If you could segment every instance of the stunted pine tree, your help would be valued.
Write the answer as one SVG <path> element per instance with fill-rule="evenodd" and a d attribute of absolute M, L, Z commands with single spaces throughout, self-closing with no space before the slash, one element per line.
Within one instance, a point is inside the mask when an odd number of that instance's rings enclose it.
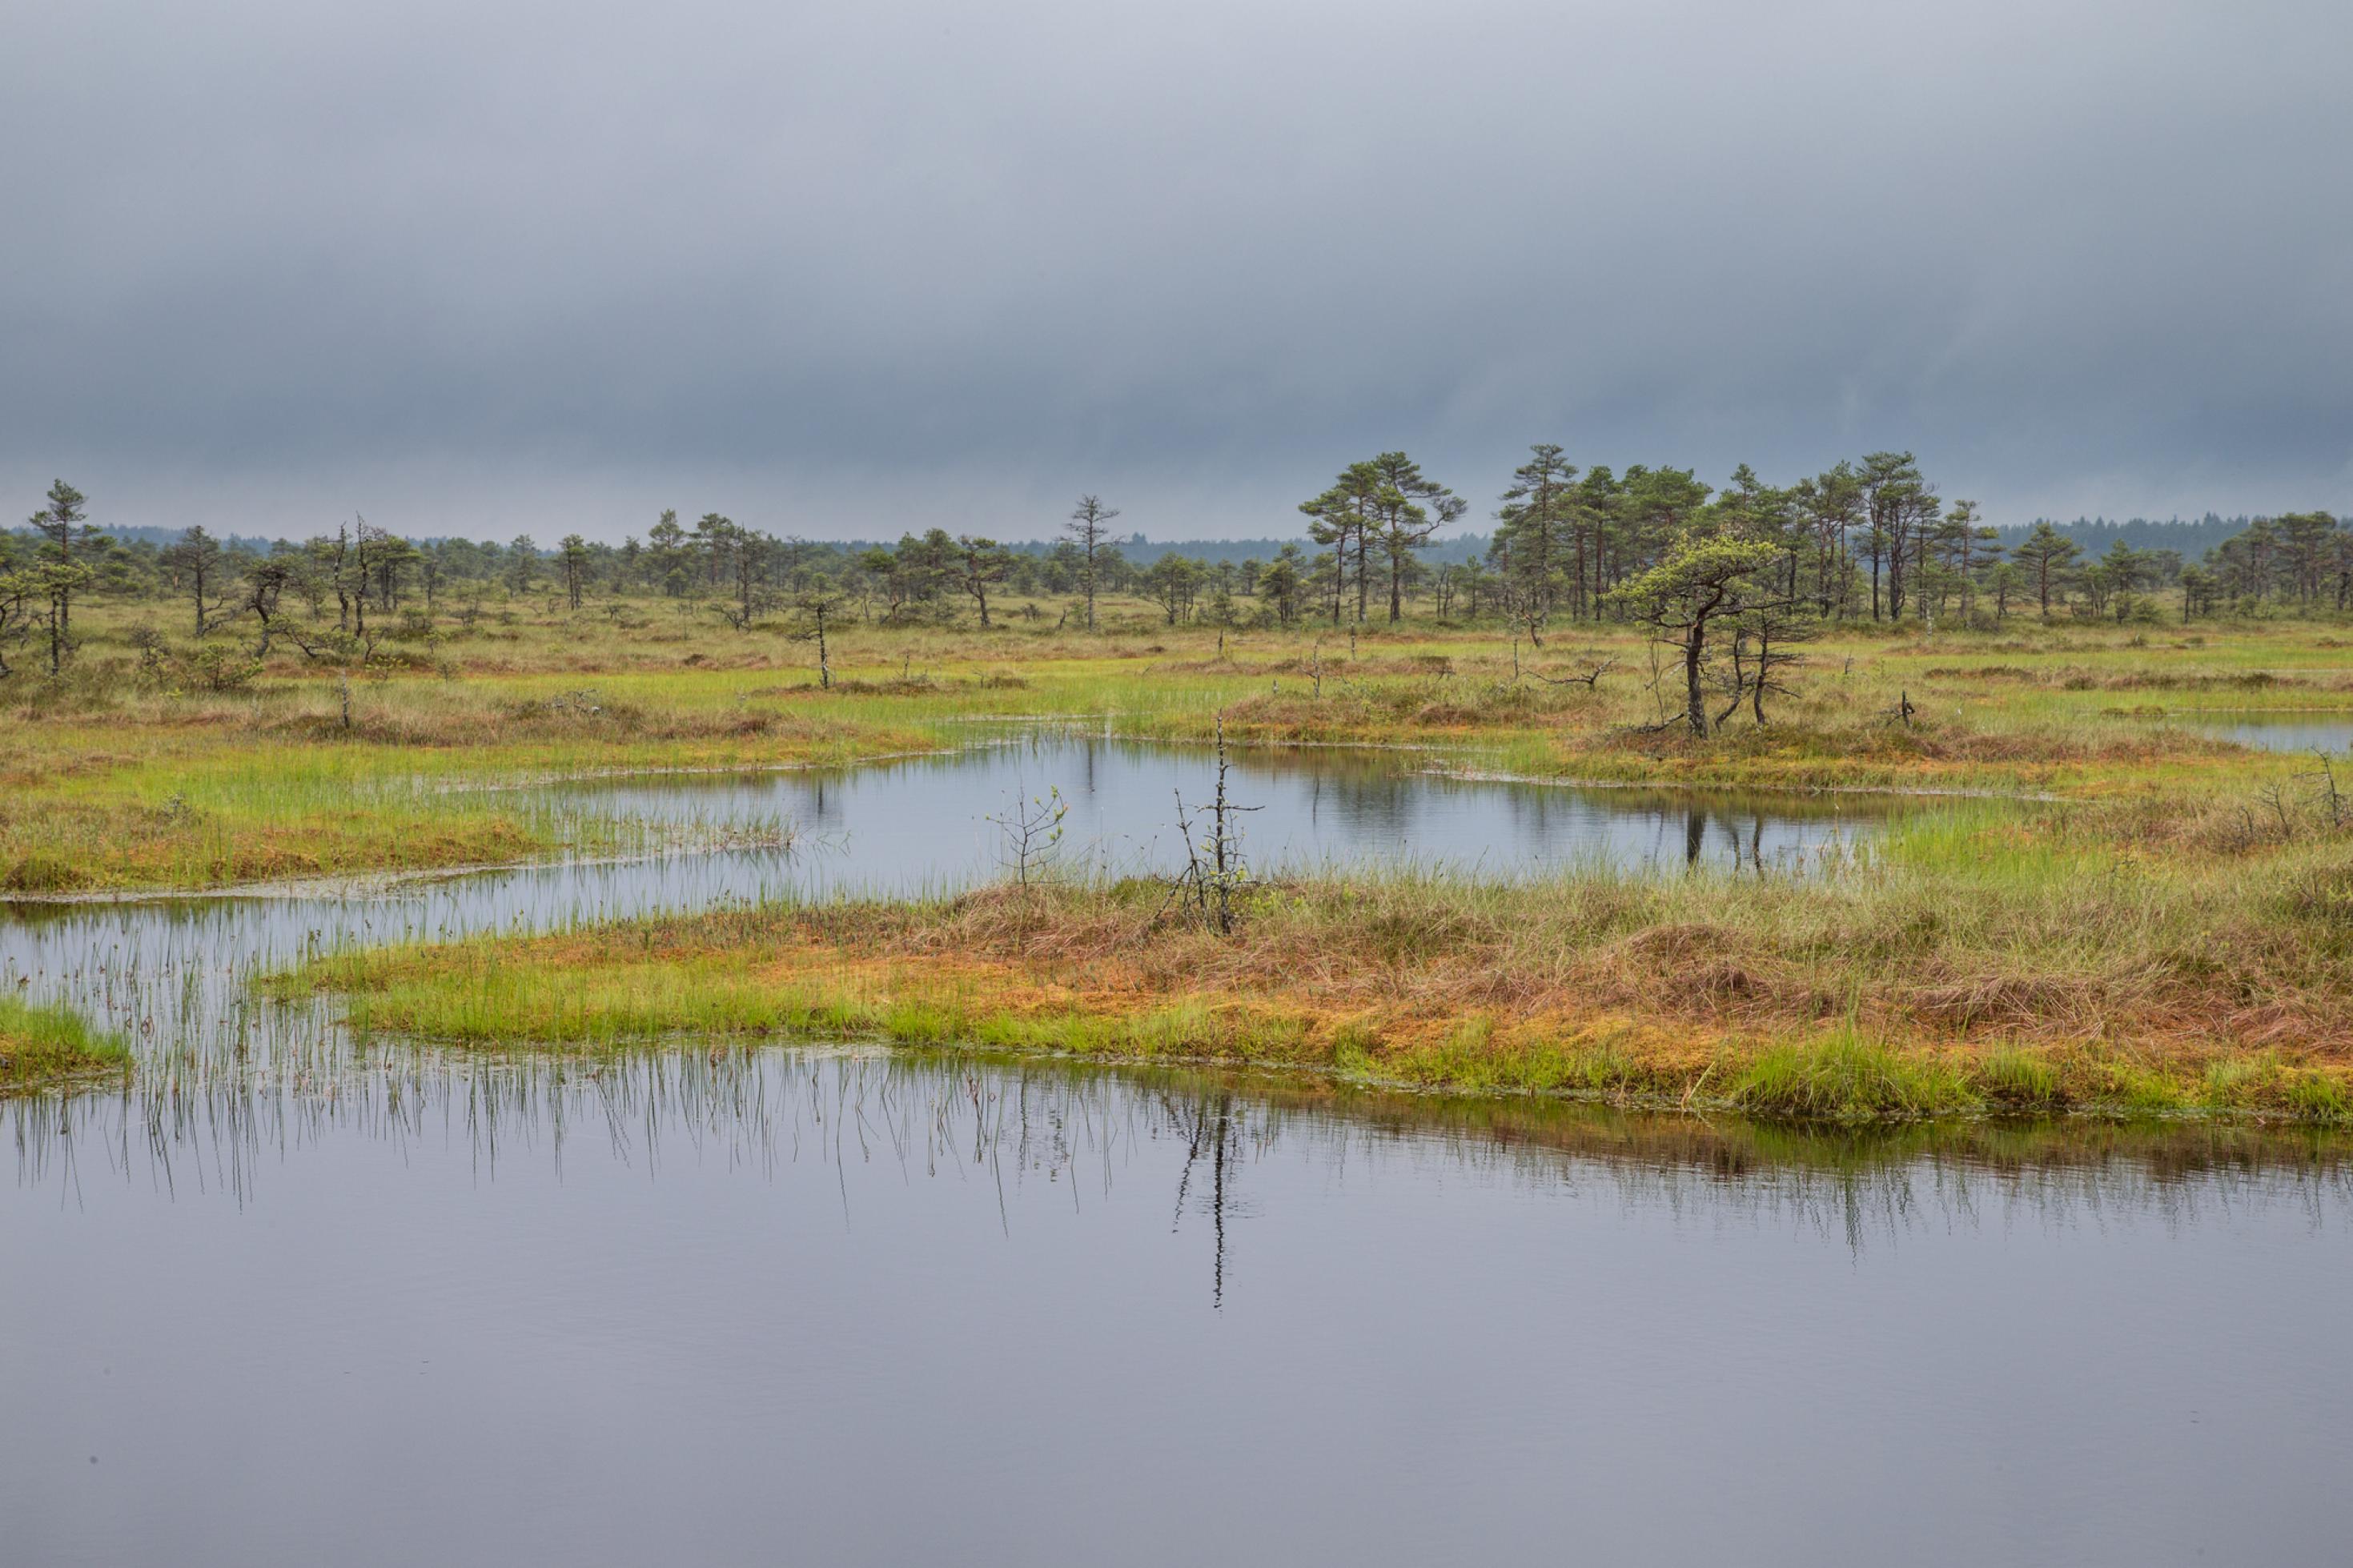
<path fill-rule="evenodd" d="M 1684 665 L 1685 709 L 1681 716 L 1695 737 L 1705 738 L 1712 731 L 1704 694 L 1712 641 L 1733 633 L 1744 605 L 1762 603 L 1768 595 L 1744 595 L 1755 577 L 1770 571 L 1779 552 L 1772 542 L 1733 536 L 1687 537 L 1671 546 L 1663 559 L 1614 591 L 1617 603 L 1657 638 L 1678 650 Z"/>
<path fill-rule="evenodd" d="M 2025 582 L 2024 573 L 2015 561 L 1997 559 L 1984 572 L 1983 588 L 1994 597 L 1996 621 L 2007 618 L 2010 598 L 2020 593 Z"/>
<path fill-rule="evenodd" d="M 583 536 L 574 533 L 564 537 L 559 542 L 558 558 L 570 609 L 576 611 L 581 608 L 591 558 L 588 545 Z"/>
<path fill-rule="evenodd" d="M 38 618 L 35 606 L 39 586 L 32 570 L 9 570 L 5 559 L 0 559 L 0 680 L 16 673 L 8 661 L 9 649 L 28 640 L 32 626 Z"/>
<path fill-rule="evenodd" d="M 1842 461 L 1817 477 L 1800 480 L 1790 491 L 1798 514 L 1812 534 L 1814 595 L 1820 615 L 1844 614 L 1852 585 L 1853 571 L 1850 545 L 1850 533 L 1862 522 L 1865 513 L 1862 480 L 1850 463 Z"/>
<path fill-rule="evenodd" d="M 43 506 L 29 518 L 29 525 L 45 539 L 47 558 L 69 565 L 90 552 L 101 538 L 100 530 L 86 524 L 86 496 L 62 479 L 57 479 L 46 493 Z"/>
<path fill-rule="evenodd" d="M 792 596 L 796 622 L 791 639 L 812 643 L 817 650 L 821 689 L 830 689 L 829 633 L 848 605 L 848 595 L 839 583 L 811 573 Z"/>
<path fill-rule="evenodd" d="M 1946 573 L 1940 580 L 1938 606 L 1941 610 L 1945 585 L 1958 593 L 1960 612 L 1966 617 L 1972 612 L 1982 570 L 1989 561 L 2001 555 L 1997 531 L 1981 523 L 1978 504 L 1972 500 L 1957 500 L 1934 529 L 1935 548 Z"/>
<path fill-rule="evenodd" d="M 2307 605 L 2323 595 L 2337 541 L 2337 520 L 2327 511 L 2284 514 L 2274 520 L 2285 574 L 2298 600 Z"/>
<path fill-rule="evenodd" d="M 1108 538 L 1110 522 L 1120 515 L 1118 509 L 1105 506 L 1098 497 L 1091 494 L 1081 497 L 1063 530 L 1066 535 L 1078 545 L 1082 558 L 1080 577 L 1084 597 L 1086 628 L 1095 630 L 1099 555 Z"/>
<path fill-rule="evenodd" d="M 1007 579 L 1013 566 L 1012 553 L 991 538 L 962 534 L 956 538 L 951 571 L 959 589 L 975 601 L 981 626 L 991 626 L 988 596 L 992 587 Z"/>
<path fill-rule="evenodd" d="M 1888 619 L 1901 619 L 1907 599 L 1910 581 L 1924 564 L 1930 532 L 1943 509 L 1933 487 L 1925 480 L 1912 454 L 1883 452 L 1866 455 L 1861 475 L 1867 505 L 1873 551 L 1874 619 L 1879 618 L 1882 561 L 1885 566 L 1885 611 Z"/>
<path fill-rule="evenodd" d="M 256 659 L 266 658 L 279 631 L 278 616 L 280 603 L 286 586 L 297 581 L 298 568 L 293 560 L 276 556 L 252 563 L 244 574 L 238 614 L 251 614 L 259 626 L 259 637 L 251 654 Z"/>
<path fill-rule="evenodd" d="M 2055 587 L 2063 601 L 2067 584 L 2081 551 L 2074 542 L 2060 532 L 2046 521 L 2037 521 L 2026 540 L 2012 549 L 2011 555 L 2033 587 L 2042 617 L 2049 618 L 2052 594 Z"/>
<path fill-rule="evenodd" d="M 1794 695 L 1782 678 L 1784 672 L 1805 661 L 1799 646 L 1811 639 L 1820 627 L 1814 605 L 1802 596 L 1759 585 L 1761 593 L 1742 595 L 1734 626 L 1731 676 L 1725 686 L 1731 701 L 1715 718 L 1719 728 L 1746 697 L 1757 726 L 1767 724 L 1764 702 L 1767 694 Z"/>
<path fill-rule="evenodd" d="M 1531 626 L 1539 625 L 1551 612 L 1566 574 L 1573 584 L 1582 580 L 1581 562 L 1571 571 L 1569 542 L 1574 531 L 1577 466 L 1564 461 L 1564 448 L 1553 443 L 1532 446 L 1532 459 L 1514 471 L 1512 483 L 1504 493 L 1488 553 Z"/>
<path fill-rule="evenodd" d="M 1423 475 L 1417 463 L 1401 451 L 1380 454 L 1369 463 L 1377 481 L 1372 499 L 1372 518 L 1388 564 L 1388 620 L 1393 625 L 1401 620 L 1405 582 L 1413 566 L 1413 552 L 1425 548 L 1439 528 L 1461 519 L 1468 505 L 1445 486 Z"/>
<path fill-rule="evenodd" d="M 1141 584 L 1145 595 L 1163 608 L 1168 624 L 1172 626 L 1189 616 L 1203 575 L 1198 563 L 1171 551 L 1164 554 L 1141 574 Z"/>
<path fill-rule="evenodd" d="M 769 536 L 745 528 L 714 512 L 698 521 L 696 533 L 699 545 L 708 552 L 715 579 L 726 588 L 729 595 L 715 606 L 720 616 L 738 632 L 747 631 L 769 602 L 768 571 L 774 542 Z"/>
<path fill-rule="evenodd" d="M 1278 624 L 1288 626 L 1298 620 L 1307 592 L 1303 554 L 1295 544 L 1285 542 L 1276 556 L 1261 569 L 1252 586 L 1254 595 L 1272 612 Z"/>
<path fill-rule="evenodd" d="M 1331 574 L 1328 604 L 1330 618 L 1335 626 L 1341 618 L 1353 559 L 1357 595 L 1356 619 L 1360 624 L 1366 617 L 1369 581 L 1365 567 L 1367 541 L 1371 532 L 1374 498 L 1380 482 L 1370 462 L 1358 462 L 1343 470 L 1329 489 L 1297 508 L 1309 518 L 1308 533 L 1314 542 L 1330 547 Z"/>
<path fill-rule="evenodd" d="M 226 595 L 216 595 L 213 593 L 227 574 L 224 555 L 217 542 L 200 525 L 188 528 L 177 541 L 159 552 L 158 560 L 173 575 L 178 586 L 188 595 L 193 608 L 194 634 L 200 637 L 214 626 L 213 616 L 226 605 Z"/>
<path fill-rule="evenodd" d="M 527 596 L 533 589 L 539 563 L 539 553 L 533 539 L 529 534 L 515 537 L 508 548 L 508 571 L 507 584 L 512 594 L 518 597 Z"/>
<path fill-rule="evenodd" d="M 366 641 L 366 612 L 372 592 L 380 606 L 388 609 L 393 590 L 391 567 L 408 548 L 405 541 L 398 540 L 383 528 L 369 524 L 356 513 L 349 554 L 343 565 L 352 581 L 353 633 Z"/>
<path fill-rule="evenodd" d="M 1628 468 L 1617 487 L 1611 544 L 1611 580 L 1621 584 L 1642 563 L 1655 563 L 1693 528 L 1707 503 L 1712 489 L 1691 470 L 1635 465 Z"/>
<path fill-rule="evenodd" d="M 645 552 L 648 577 L 669 597 L 683 596 L 690 585 L 688 569 L 691 555 L 686 530 L 680 524 L 676 510 L 665 509 L 649 532 Z"/>
<path fill-rule="evenodd" d="M 73 599 L 93 574 L 85 557 L 94 553 L 102 537 L 99 530 L 86 524 L 86 496 L 63 479 L 56 479 L 46 494 L 44 506 L 31 516 L 28 523 L 45 541 L 35 584 L 47 603 L 50 674 L 58 674 L 72 648 L 70 616 Z"/>

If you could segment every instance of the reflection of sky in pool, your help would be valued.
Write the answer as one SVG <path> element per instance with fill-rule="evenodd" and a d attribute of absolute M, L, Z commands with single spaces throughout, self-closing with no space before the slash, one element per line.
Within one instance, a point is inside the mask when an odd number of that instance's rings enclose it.
<path fill-rule="evenodd" d="M 1608 863 L 1626 869 L 1796 866 L 1818 847 L 1870 835 L 1892 803 L 1862 797 L 1705 795 L 1453 779 L 1407 770 L 1398 758 L 1337 751 L 1236 752 L 1229 782 L 1251 864 L 1265 869 L 1321 864 L 1440 864 L 1503 876 L 1573 864 Z M 1064 859 L 1124 869 L 1171 868 L 1181 852 L 1175 802 L 1198 818 L 1215 790 L 1214 758 L 1200 750 L 1050 737 L 955 754 L 848 769 L 577 786 L 574 800 L 599 798 L 618 814 L 714 823 L 781 817 L 829 847 L 801 870 L 809 886 L 894 889 L 963 881 L 996 871 L 1000 835 L 988 819 L 1057 789 L 1065 804 Z"/>
<path fill-rule="evenodd" d="M 2170 716 L 2168 721 L 2248 747 L 2279 751 L 2343 751 L 2353 747 L 2353 717 L 2337 717 L 2325 713 L 2276 713 L 2212 710 Z"/>

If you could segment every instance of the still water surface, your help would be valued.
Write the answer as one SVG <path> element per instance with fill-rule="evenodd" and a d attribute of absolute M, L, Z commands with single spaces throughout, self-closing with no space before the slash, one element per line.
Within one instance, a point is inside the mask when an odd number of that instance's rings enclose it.
<path fill-rule="evenodd" d="M 2341 1326 L 2353 1289 L 2353 1169 L 2334 1140 L 2241 1129 L 1948 1128 L 1857 1138 L 1546 1105 L 1333 1094 L 1282 1082 L 860 1050 L 666 1051 L 591 1064 L 353 1044 L 325 1011 L 249 1002 L 242 977 L 317 944 L 525 925 L 845 883 L 856 867 L 934 884 L 985 869 L 1002 773 L 927 764 L 828 777 L 602 786 L 623 810 L 787 816 L 831 850 L 753 851 L 459 879 L 362 898 L 24 910 L 0 921 L 0 975 L 133 1029 L 143 1065 L 130 1087 L 0 1103 L 16 1168 L 0 1194 L 0 1563 L 1430 1563 L 1524 1557 L 1618 1563 L 2336 1561 L 2353 1519 L 2353 1367 Z M 1374 776 L 1355 758 L 1243 769 L 1253 844 L 1308 858 L 1478 858 L 1500 870 L 1609 846 L 1678 868 L 1678 803 Z M 1148 857 L 1164 764 L 1207 794 L 1201 760 L 1114 747 L 985 754 L 1074 801 L 1071 836 L 1107 858 Z M 1749 805 L 1747 839 L 1806 847 L 1868 819 Z M 1758 874 L 1713 805 L 1698 836 L 1722 874 Z"/>
<path fill-rule="evenodd" d="M 2107 1563 L 2338 1562 L 2349 1516 L 2348 1172 L 2332 1150 L 2241 1134 L 1816 1141 L 1559 1109 L 1312 1100 L 1251 1083 L 947 1059 L 771 1051 L 581 1068 L 400 1059 L 346 1074 L 338 1097 L 198 1109 L 158 1129 L 117 1099 L 23 1114 L 16 1187 L 0 1197 L 0 1510 L 10 1563 Z"/>
<path fill-rule="evenodd" d="M 2353 747 L 2353 719 L 2316 712 L 2269 712 L 2259 710 L 2207 710 L 2183 715 L 2173 721 L 2195 731 L 2248 747 L 2265 750 L 2308 752 L 2341 752 Z"/>
<path fill-rule="evenodd" d="M 1815 857 L 1867 838 L 1897 805 L 1891 797 L 1662 792 L 1459 778 L 1438 773 L 1414 753 L 1342 749 L 1234 752 L 1229 785 L 1250 861 L 1263 869 L 1296 869 L 1331 863 L 1447 867 L 1497 878 L 1576 865 L 1609 865 L 1630 871 L 1805 868 Z M 1181 863 L 1184 837 L 1176 826 L 1180 801 L 1198 837 L 1215 785 L 1214 762 L 1198 750 L 1051 734 L 961 752 L 860 767 L 584 784 L 562 792 L 567 806 L 593 805 L 619 816 L 710 829 L 786 818 L 802 834 L 807 853 L 794 874 L 802 888 L 901 890 L 997 875 L 1004 847 L 991 819 L 1008 819 L 1022 803 L 1060 797 L 1065 864 L 1115 871 L 1167 870 Z"/>

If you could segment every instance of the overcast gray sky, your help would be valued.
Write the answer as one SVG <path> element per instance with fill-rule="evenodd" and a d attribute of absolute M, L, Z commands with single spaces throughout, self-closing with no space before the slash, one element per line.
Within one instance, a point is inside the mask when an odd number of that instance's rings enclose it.
<path fill-rule="evenodd" d="M 1993 519 L 2353 506 L 2353 6 L 2341 0 L 2033 0 L 1380 4 L 1380 0 L 778 4 L 750 0 L 361 5 L 0 0 L 1 476 L 21 516 L 60 473 L 91 494 L 95 521 L 307 533 L 352 512 L 409 532 L 639 533 L 663 505 L 821 538 L 941 525 L 1035 537 L 1092 489 L 1160 538 L 1293 532 L 1294 507 L 1349 458 L 1402 446 L 1486 513 L 1526 443 L 1556 439 L 1578 461 L 1692 465 L 1714 481 L 1744 458 L 1778 480 L 1875 447 L 1911 447 L 1948 496 L 1980 498 Z"/>

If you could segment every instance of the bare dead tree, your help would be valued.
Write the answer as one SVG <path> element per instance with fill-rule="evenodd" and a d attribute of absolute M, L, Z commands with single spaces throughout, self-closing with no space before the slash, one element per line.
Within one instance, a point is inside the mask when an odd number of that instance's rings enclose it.
<path fill-rule="evenodd" d="M 1662 690 L 1666 673 L 1659 644 L 1653 642 L 1646 646 L 1648 674 L 1646 688 L 1653 699 L 1657 718 L 1655 722 L 1636 727 L 1641 732 L 1660 732 L 1686 721 L 1686 715 L 1681 710 L 1671 715 L 1666 710 Z"/>
<path fill-rule="evenodd" d="M 1591 661 L 1585 669 L 1557 678 L 1545 675 L 1540 671 L 1528 671 L 1541 681 L 1554 686 L 1584 685 L 1588 690 L 1597 689 L 1599 679 L 1617 668 L 1619 661 L 1613 658 Z"/>
<path fill-rule="evenodd" d="M 997 828 L 1000 839 L 999 864 L 1013 879 L 1017 887 L 1026 891 L 1034 882 L 1048 879 L 1056 869 L 1069 806 L 1055 786 L 1044 796 L 1015 796 L 1007 812 L 985 818 Z"/>
<path fill-rule="evenodd" d="M 2345 824 L 2347 805 L 2335 779 L 2332 760 L 2326 752 L 2315 752 L 2315 775 L 2318 781 L 2317 797 L 2320 806 L 2326 812 L 2331 830 L 2341 830 Z"/>
<path fill-rule="evenodd" d="M 818 658 L 818 669 L 821 689 L 831 689 L 828 634 L 829 623 L 837 619 L 845 598 L 837 586 L 826 581 L 813 579 L 796 595 L 793 605 L 799 622 L 791 635 L 793 640 L 814 643 Z"/>
<path fill-rule="evenodd" d="M 1186 909 L 1208 929 L 1229 936 L 1237 924 L 1236 897 L 1251 884 L 1241 847 L 1240 815 L 1262 808 L 1232 805 L 1229 789 L 1229 766 L 1220 715 L 1216 727 L 1217 773 L 1207 833 L 1197 839 L 1194 823 L 1178 792 L 1176 798 L 1177 823 L 1187 853 L 1187 868 L 1176 878 L 1163 910 L 1172 904 Z"/>

